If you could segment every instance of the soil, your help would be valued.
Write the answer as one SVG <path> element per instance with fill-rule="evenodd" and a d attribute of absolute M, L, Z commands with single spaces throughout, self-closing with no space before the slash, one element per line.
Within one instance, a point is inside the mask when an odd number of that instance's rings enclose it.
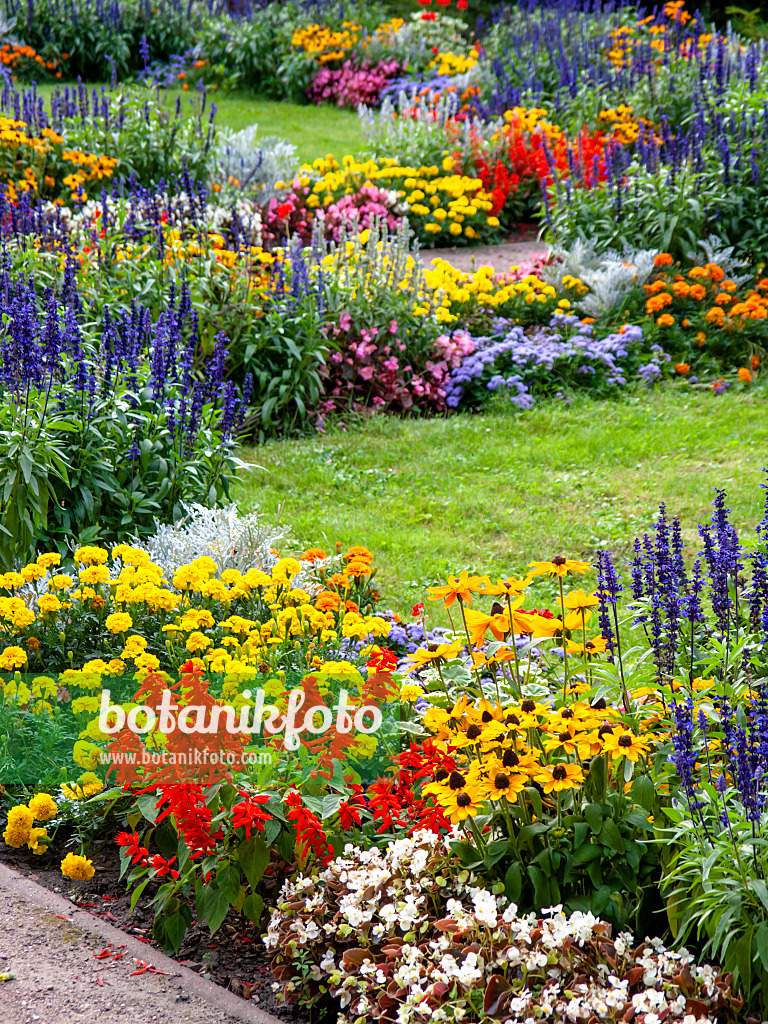
<path fill-rule="evenodd" d="M 300 1006 L 278 1003 L 271 987 L 274 980 L 270 968 L 271 956 L 262 944 L 258 931 L 241 915 L 232 910 L 215 935 L 194 921 L 174 959 L 202 976 L 244 998 L 289 1024 L 299 1024 L 309 1019 Z M 73 882 L 60 874 L 60 861 L 67 851 L 58 835 L 57 840 L 41 858 L 24 849 L 0 848 L 0 860 L 42 886 L 69 899 L 80 908 L 145 942 L 150 962 L 152 948 L 159 948 L 152 938 L 153 912 L 149 904 L 157 889 L 147 886 L 132 912 L 125 880 L 119 880 L 120 866 L 118 848 L 112 844 L 88 853 L 97 872 L 88 882 Z M 17 962 L 17 952 L 25 943 L 23 936 L 10 931 L 0 941 L 0 973 L 12 969 L 21 977 Z M 36 1008 L 27 1016 L 9 1017 L 0 1012 L 2 1024 L 39 1020 L 43 1024 L 51 1024 L 56 1018 L 37 1015 Z M 193 1019 L 201 1024 L 209 1024 L 209 1017 L 147 1016 L 146 1021 L 183 1021 Z M 45 995 L 56 992 L 56 979 L 49 979 L 47 973 L 40 981 Z M 118 994 L 123 1002 L 134 989 L 135 977 L 125 978 L 126 991 Z M 5 904 L 9 897 L 0 890 L 0 920 L 8 921 Z M 125 1012 L 132 1024 L 142 1024 L 146 1018 L 134 1015 L 133 1010 L 114 1011 Z M 91 1017 L 83 1010 L 84 1015 L 74 1016 L 75 1021 L 105 1020 L 104 1014 Z M 90 972 L 99 961 L 93 960 L 90 946 L 84 956 Z M 210 1024 L 229 1021 L 229 1016 L 210 1016 Z M 110 984 L 113 988 L 118 977 L 108 967 Z M 6 987 L 0 981 L 0 1010 L 4 1007 L 3 994 Z M 61 943 L 74 941 L 61 931 Z M 44 937 L 37 935 L 37 942 L 45 944 Z M 89 998 L 94 984 L 92 979 L 89 984 Z M 17 922 L 25 919 L 16 914 Z M 13 960 L 12 967 L 4 966 Z"/>

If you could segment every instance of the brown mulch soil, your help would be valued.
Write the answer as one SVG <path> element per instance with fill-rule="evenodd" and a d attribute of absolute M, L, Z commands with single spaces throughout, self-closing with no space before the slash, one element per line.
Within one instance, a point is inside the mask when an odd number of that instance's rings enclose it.
<path fill-rule="evenodd" d="M 209 929 L 195 923 L 193 905 L 193 921 L 174 960 L 244 998 L 253 1000 L 261 1008 L 289 1024 L 301 1024 L 311 1019 L 299 1005 L 279 1003 L 271 987 L 274 980 L 270 969 L 271 955 L 263 945 L 258 930 L 244 917 L 232 910 L 215 935 L 211 936 Z M 112 843 L 90 850 L 89 855 L 96 870 L 94 878 L 87 882 L 72 882 L 60 873 L 60 860 L 68 853 L 60 833 L 47 852 L 40 857 L 25 848 L 16 850 L 0 844 L 0 860 L 44 887 L 72 899 L 77 906 L 146 942 L 150 947 L 159 948 L 152 936 L 153 913 L 150 903 L 159 886 L 148 884 L 132 913 L 130 909 L 130 895 L 124 879 L 119 879 L 120 861 L 118 848 Z M 332 1012 L 320 1018 L 315 1013 L 311 1020 L 331 1024 L 335 1016 Z M 267 906 L 270 895 L 263 893 Z"/>

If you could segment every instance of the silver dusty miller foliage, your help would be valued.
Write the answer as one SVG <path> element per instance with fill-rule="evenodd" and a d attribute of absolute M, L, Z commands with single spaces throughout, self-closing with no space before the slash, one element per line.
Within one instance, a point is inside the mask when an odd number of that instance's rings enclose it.
<path fill-rule="evenodd" d="M 276 544 L 285 538 L 285 531 L 277 525 L 264 522 L 259 512 L 252 512 L 242 516 L 234 503 L 227 507 L 210 509 L 198 504 L 185 506 L 186 515 L 174 525 L 157 523 L 157 533 L 145 542 L 135 545 L 146 550 L 153 562 L 162 566 L 171 575 L 180 567 L 204 556 L 212 558 L 217 566 L 218 574 L 230 568 L 245 573 L 249 568 L 260 567 L 268 573 L 280 557 L 272 552 Z"/>
<path fill-rule="evenodd" d="M 274 185 L 278 181 L 289 181 L 298 170 L 299 161 L 296 155 L 296 146 L 286 140 L 275 137 L 258 138 L 258 125 L 252 125 L 237 132 L 224 129 L 218 133 L 216 158 L 217 168 L 224 181 L 234 178 L 245 193 L 255 193 L 260 203 L 266 203 L 279 194 Z"/>
<path fill-rule="evenodd" d="M 622 253 L 611 251 L 597 252 L 593 243 L 578 240 L 570 250 L 554 250 L 553 255 L 558 262 L 544 269 L 543 276 L 548 283 L 554 284 L 567 275 L 577 278 L 591 290 L 575 307 L 587 316 L 598 317 L 619 307 L 634 288 L 641 286 L 647 281 L 654 268 L 654 259 L 659 250 L 627 250 Z"/>

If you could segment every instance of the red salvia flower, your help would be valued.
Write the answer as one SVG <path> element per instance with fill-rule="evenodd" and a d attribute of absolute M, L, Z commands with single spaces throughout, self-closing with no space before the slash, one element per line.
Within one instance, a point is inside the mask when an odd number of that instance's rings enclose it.
<path fill-rule="evenodd" d="M 241 827 L 245 828 L 246 840 L 250 839 L 252 830 L 262 832 L 267 821 L 271 820 L 271 815 L 262 810 L 262 805 L 268 802 L 269 795 L 259 795 L 253 796 L 241 790 L 240 796 L 246 798 L 232 807 L 232 827 L 236 829 Z"/>
<path fill-rule="evenodd" d="M 145 865 L 148 857 L 148 849 L 140 845 L 140 838 L 138 833 L 119 832 L 116 837 L 116 844 L 123 848 L 126 854 L 131 858 L 132 864 L 136 864 L 140 862 Z"/>

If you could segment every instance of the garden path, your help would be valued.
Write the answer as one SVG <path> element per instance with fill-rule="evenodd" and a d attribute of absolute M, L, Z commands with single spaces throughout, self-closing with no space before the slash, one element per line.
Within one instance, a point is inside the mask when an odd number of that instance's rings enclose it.
<path fill-rule="evenodd" d="M 4 1024 L 160 1024 L 281 1024 L 277 1019 L 172 961 L 150 946 L 77 908 L 70 902 L 0 864 L 0 976 L 14 974 L 11 980 L 0 980 L 0 1021 Z M 126 956 L 117 961 L 95 958 L 109 943 L 124 947 Z M 138 968 L 136 957 L 143 958 L 167 973 L 132 975 Z"/>
<path fill-rule="evenodd" d="M 422 250 L 420 254 L 423 264 L 429 268 L 432 260 L 439 257 L 450 263 L 457 269 L 464 272 L 470 272 L 486 265 L 491 265 L 497 273 L 505 273 L 511 267 L 530 262 L 538 256 L 546 255 L 548 250 L 546 244 L 533 238 L 522 237 L 513 241 L 496 245 L 459 248 L 431 249 Z"/>

